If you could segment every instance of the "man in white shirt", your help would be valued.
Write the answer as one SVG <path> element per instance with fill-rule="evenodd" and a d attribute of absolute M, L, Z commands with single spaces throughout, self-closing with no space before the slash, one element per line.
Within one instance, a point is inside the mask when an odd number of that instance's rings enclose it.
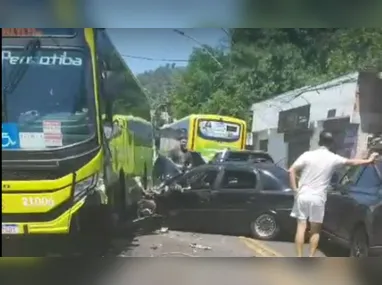
<path fill-rule="evenodd" d="M 335 171 L 340 167 L 347 165 L 363 165 L 373 163 L 379 153 L 372 153 L 368 159 L 348 159 L 333 153 L 330 150 L 334 142 L 333 135 L 329 132 L 324 131 L 320 133 L 319 144 L 319 148 L 315 150 L 303 153 L 293 164 L 289 170 L 290 181 L 292 189 L 296 192 L 295 200 L 291 216 L 297 219 L 297 228 L 295 238 L 296 249 L 298 257 L 302 257 L 304 240 L 308 220 L 310 223 L 310 256 L 313 257 L 315 255 L 319 242 L 321 226 L 323 222 L 325 211 L 325 205 L 327 197 L 327 190 L 330 184 L 331 179 Z M 300 177 L 297 188 L 296 174 L 300 170 Z"/>

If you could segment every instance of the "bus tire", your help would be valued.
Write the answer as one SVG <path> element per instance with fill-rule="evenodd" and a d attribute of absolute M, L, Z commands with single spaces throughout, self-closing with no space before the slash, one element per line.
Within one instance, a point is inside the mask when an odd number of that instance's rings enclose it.
<path fill-rule="evenodd" d="M 117 204 L 118 200 L 116 196 L 116 192 L 115 189 L 110 189 L 111 187 L 115 188 L 116 185 L 111 186 L 108 180 L 106 168 L 105 166 L 104 171 L 103 182 L 106 188 L 106 192 L 108 199 L 107 204 L 100 204 L 97 208 L 96 214 L 95 214 L 98 218 L 98 223 L 97 219 L 92 219 L 99 224 L 97 225 L 98 231 L 104 232 L 108 234 L 116 230 L 117 225 L 119 217 L 117 212 L 118 208 Z"/>
<path fill-rule="evenodd" d="M 89 206 L 81 210 L 77 215 L 73 217 L 69 237 L 70 241 L 67 245 L 67 253 L 79 253 L 87 255 L 91 255 L 97 251 L 96 249 L 100 249 L 108 246 L 113 236 L 112 219 L 111 211 L 108 210 L 108 205 L 98 204 L 100 205 L 95 205 Z"/>
<path fill-rule="evenodd" d="M 105 204 L 98 205 L 91 206 L 83 210 L 83 211 L 79 216 L 79 227 L 73 227 L 72 233 L 75 235 L 83 235 L 87 236 L 96 235 L 113 232 L 113 212 L 110 206 Z"/>

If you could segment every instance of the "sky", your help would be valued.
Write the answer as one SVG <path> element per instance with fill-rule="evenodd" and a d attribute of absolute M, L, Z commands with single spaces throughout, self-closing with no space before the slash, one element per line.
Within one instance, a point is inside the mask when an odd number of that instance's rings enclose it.
<path fill-rule="evenodd" d="M 180 29 L 178 29 L 195 39 L 196 41 L 190 39 L 177 33 L 172 29 L 144 29 L 134 28 L 130 29 L 118 28 L 113 29 L 107 29 L 108 34 L 118 50 L 124 57 L 134 74 L 138 74 L 146 71 L 155 69 L 161 65 L 168 63 L 172 63 L 172 61 L 162 61 L 158 59 L 166 59 L 187 60 L 193 49 L 201 46 L 195 41 L 215 47 L 219 45 L 227 36 L 223 29 L 217 28 Z M 139 57 L 152 58 L 157 60 L 152 60 L 132 58 L 127 56 L 135 56 Z M 178 62 L 173 61 L 178 66 L 185 66 L 188 62 Z"/>

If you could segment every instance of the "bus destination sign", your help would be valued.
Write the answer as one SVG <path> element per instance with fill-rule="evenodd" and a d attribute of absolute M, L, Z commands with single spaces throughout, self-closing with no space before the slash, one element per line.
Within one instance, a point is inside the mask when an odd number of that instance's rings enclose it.
<path fill-rule="evenodd" d="M 2 28 L 2 37 L 57 37 L 71 37 L 75 35 L 76 34 L 74 29 L 68 28 Z"/>

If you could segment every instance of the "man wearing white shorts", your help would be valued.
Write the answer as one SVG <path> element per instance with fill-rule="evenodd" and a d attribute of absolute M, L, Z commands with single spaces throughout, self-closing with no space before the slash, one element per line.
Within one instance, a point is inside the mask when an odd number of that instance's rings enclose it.
<path fill-rule="evenodd" d="M 302 257 L 303 247 L 308 220 L 310 223 L 310 256 L 313 257 L 317 250 L 320 236 L 319 236 L 325 213 L 325 205 L 327 197 L 327 190 L 330 184 L 331 179 L 336 169 L 342 166 L 349 165 L 362 165 L 374 162 L 378 154 L 374 153 L 367 159 L 348 159 L 335 154 L 329 150 L 334 142 L 332 133 L 324 131 L 320 133 L 319 143 L 320 147 L 315 150 L 305 152 L 294 162 L 289 171 L 291 187 L 295 192 L 295 200 L 291 216 L 297 219 L 297 228 L 295 238 L 297 256 Z M 300 172 L 300 178 L 297 185 L 296 177 L 298 172 Z"/>

